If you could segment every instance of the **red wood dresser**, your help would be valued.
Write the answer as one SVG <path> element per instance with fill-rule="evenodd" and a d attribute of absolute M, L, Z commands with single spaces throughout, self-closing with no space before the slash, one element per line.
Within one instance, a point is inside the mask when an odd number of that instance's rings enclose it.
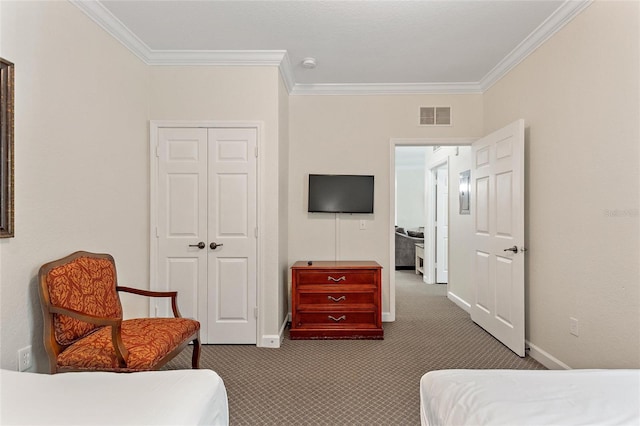
<path fill-rule="evenodd" d="M 292 267 L 292 320 L 290 332 L 290 339 L 383 339 L 381 304 L 381 266 L 373 261 L 314 261 L 310 264 L 306 261 L 298 261 Z"/>

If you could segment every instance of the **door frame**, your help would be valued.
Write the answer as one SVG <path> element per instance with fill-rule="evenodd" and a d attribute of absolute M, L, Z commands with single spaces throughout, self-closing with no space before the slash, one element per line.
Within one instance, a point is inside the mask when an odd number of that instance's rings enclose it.
<path fill-rule="evenodd" d="M 150 179 L 149 202 L 149 239 L 150 243 L 149 266 L 150 289 L 153 290 L 154 283 L 158 282 L 157 268 L 158 246 L 157 232 L 158 220 L 157 204 L 158 200 L 158 154 L 157 145 L 159 129 L 167 127 L 182 128 L 251 128 L 256 130 L 256 144 L 258 153 L 264 152 L 263 123 L 259 121 L 245 121 L 179 120 L 149 120 L 149 175 Z M 258 180 L 256 190 L 257 227 L 256 262 L 256 295 L 259 314 L 266 311 L 266 302 L 263 287 L 265 281 L 264 254 L 268 252 L 264 246 L 266 240 L 263 236 L 266 220 L 264 216 L 265 209 L 261 206 L 264 199 L 261 182 L 265 180 L 264 171 L 261 160 L 262 155 L 257 155 L 256 162 L 256 175 Z M 262 320 L 263 315 L 258 314 L 257 318 L 256 331 L 256 338 L 257 346 L 261 346 L 264 324 Z M 149 300 L 149 313 L 151 317 L 156 315 L 154 300 Z"/>
<path fill-rule="evenodd" d="M 396 311 L 395 253 L 395 222 L 396 178 L 395 149 L 399 146 L 433 146 L 437 145 L 446 146 L 469 146 L 480 138 L 391 138 L 390 143 L 389 166 L 389 222 L 388 226 L 389 246 L 389 312 L 383 312 L 383 322 L 391 322 L 395 321 Z"/>
<path fill-rule="evenodd" d="M 428 189 L 427 197 L 425 197 L 426 204 L 425 209 L 426 216 L 425 233 L 425 238 L 424 242 L 425 246 L 425 267 L 424 282 L 428 284 L 433 284 L 437 283 L 436 262 L 437 245 L 435 228 L 436 220 L 436 212 L 435 208 L 437 195 L 435 190 L 437 179 L 435 175 L 441 167 L 446 166 L 448 174 L 449 166 L 449 156 L 430 164 L 426 165 L 427 177 L 427 183 L 425 187 Z"/>

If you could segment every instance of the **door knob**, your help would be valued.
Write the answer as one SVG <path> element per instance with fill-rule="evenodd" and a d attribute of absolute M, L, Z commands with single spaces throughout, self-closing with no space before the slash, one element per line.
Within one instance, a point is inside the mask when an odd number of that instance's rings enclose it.
<path fill-rule="evenodd" d="M 189 245 L 189 247 L 196 247 L 200 249 L 204 249 L 206 245 L 204 242 L 200 242 L 197 244 Z"/>
<path fill-rule="evenodd" d="M 212 242 L 210 245 L 211 250 L 212 249 L 216 249 L 218 247 L 223 246 L 223 244 L 217 244 L 216 242 Z"/>
<path fill-rule="evenodd" d="M 506 251 L 512 251 L 514 253 L 518 253 L 518 249 L 517 246 L 513 246 L 513 247 L 506 249 L 503 250 Z"/>

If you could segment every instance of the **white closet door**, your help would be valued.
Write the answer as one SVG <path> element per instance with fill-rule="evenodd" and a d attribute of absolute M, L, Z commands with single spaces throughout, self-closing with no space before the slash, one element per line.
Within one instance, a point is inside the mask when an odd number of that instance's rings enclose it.
<path fill-rule="evenodd" d="M 257 235 L 257 169 L 256 152 L 257 134 L 255 129 L 159 128 L 158 133 L 158 200 L 157 204 L 158 276 L 157 288 L 163 290 L 177 290 L 179 308 L 183 316 L 200 320 L 202 343 L 234 343 L 255 344 L 257 340 Z M 170 314 L 170 308 L 166 302 L 157 302 L 156 314 L 166 316 Z"/>

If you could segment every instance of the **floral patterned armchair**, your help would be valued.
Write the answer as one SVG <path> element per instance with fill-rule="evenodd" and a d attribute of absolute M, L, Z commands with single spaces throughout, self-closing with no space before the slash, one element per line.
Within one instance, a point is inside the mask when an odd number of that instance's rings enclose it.
<path fill-rule="evenodd" d="M 50 373 L 73 371 L 99 371 L 132 372 L 158 369 L 182 351 L 189 343 L 193 341 L 192 369 L 198 368 L 200 355 L 199 322 L 191 319 L 181 318 L 177 306 L 177 292 L 157 292 L 118 286 L 114 258 L 107 254 L 97 254 L 79 251 L 61 259 L 43 265 L 39 271 L 40 296 L 44 319 L 44 345 L 49 358 Z M 118 292 L 123 292 L 152 297 L 170 297 L 175 318 L 142 318 L 123 320 L 122 308 Z"/>

